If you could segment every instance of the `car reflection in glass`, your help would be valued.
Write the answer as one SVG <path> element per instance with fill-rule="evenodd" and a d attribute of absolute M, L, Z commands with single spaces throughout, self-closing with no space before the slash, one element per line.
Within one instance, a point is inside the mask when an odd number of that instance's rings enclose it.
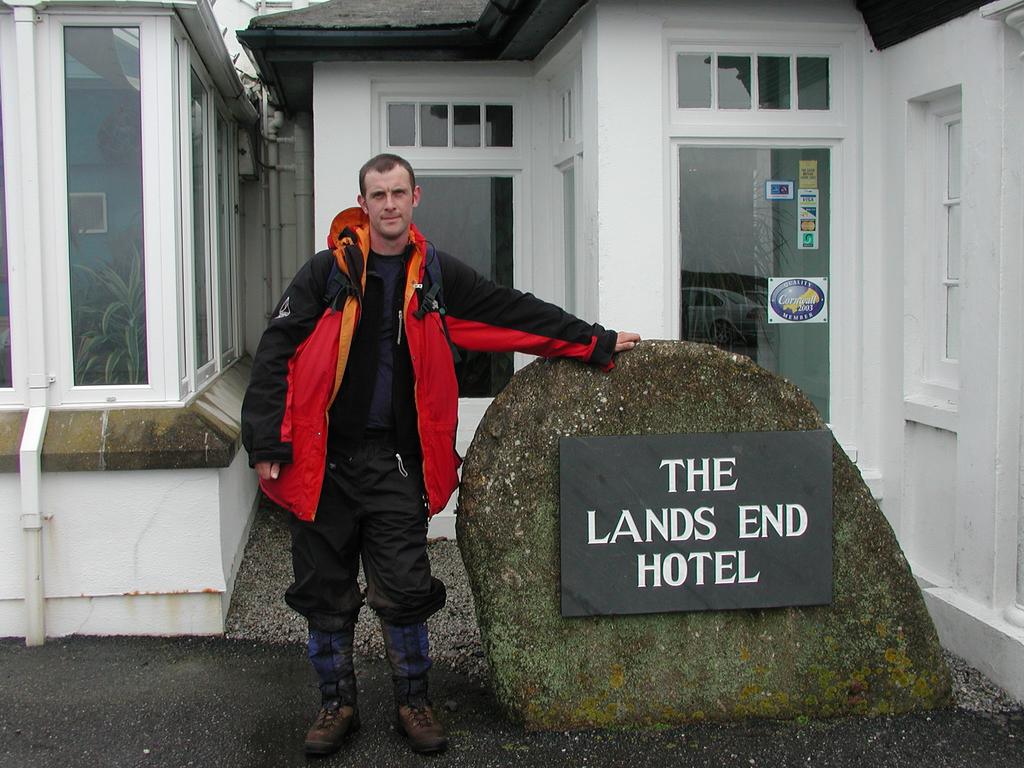
<path fill-rule="evenodd" d="M 726 289 L 705 287 L 691 287 L 681 290 L 683 338 L 687 340 L 709 342 L 719 346 L 756 345 L 759 323 L 766 313 L 765 307 L 746 295 Z"/>

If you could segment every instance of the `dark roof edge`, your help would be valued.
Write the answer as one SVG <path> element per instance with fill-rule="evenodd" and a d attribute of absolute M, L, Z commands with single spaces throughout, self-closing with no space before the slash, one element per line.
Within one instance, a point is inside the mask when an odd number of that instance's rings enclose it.
<path fill-rule="evenodd" d="M 465 25 L 407 29 L 297 29 L 291 28 L 279 29 L 263 27 L 237 31 L 237 39 L 250 50 L 258 49 L 287 48 L 295 51 L 307 49 L 311 51 L 310 60 L 318 57 L 311 52 L 326 48 L 378 48 L 479 46 L 488 42 L 477 31 L 475 25 Z"/>

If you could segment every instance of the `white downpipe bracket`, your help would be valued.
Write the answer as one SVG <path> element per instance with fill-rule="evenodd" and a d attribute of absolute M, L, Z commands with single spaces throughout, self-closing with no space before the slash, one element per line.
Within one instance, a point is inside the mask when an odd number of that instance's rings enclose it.
<path fill-rule="evenodd" d="M 45 601 L 43 575 L 42 527 L 44 518 L 41 508 L 41 457 L 49 410 L 46 405 L 29 408 L 19 453 L 19 473 L 21 496 L 21 522 L 24 534 L 25 556 L 25 568 L 26 646 L 43 645 L 45 638 Z"/>

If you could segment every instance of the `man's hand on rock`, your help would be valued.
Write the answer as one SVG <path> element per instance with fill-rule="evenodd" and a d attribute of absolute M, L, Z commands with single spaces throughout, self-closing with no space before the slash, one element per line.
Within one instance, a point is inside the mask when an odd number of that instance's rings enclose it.
<path fill-rule="evenodd" d="M 276 480 L 280 472 L 280 463 L 264 461 L 255 463 L 255 468 L 258 475 L 261 480 Z"/>
<path fill-rule="evenodd" d="M 633 349 L 641 339 L 639 334 L 630 332 L 618 332 L 616 344 L 613 352 L 617 353 Z"/>

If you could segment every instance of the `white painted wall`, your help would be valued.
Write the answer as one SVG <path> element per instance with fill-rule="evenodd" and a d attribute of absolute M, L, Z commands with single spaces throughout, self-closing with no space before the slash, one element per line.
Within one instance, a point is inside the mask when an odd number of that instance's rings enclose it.
<path fill-rule="evenodd" d="M 244 453 L 240 452 L 230 467 L 219 470 L 176 470 L 44 473 L 41 504 L 48 517 L 43 528 L 47 635 L 86 634 L 212 634 L 222 632 L 230 587 L 237 572 L 249 527 L 255 484 Z M 8 510 L 7 499 L 18 501 L 17 475 L 0 475 L 0 491 L 5 499 L 0 540 L 0 636 L 16 636 L 24 632 L 22 536 L 16 507 Z"/>
<path fill-rule="evenodd" d="M 881 217 L 880 264 L 889 278 L 881 287 L 881 311 L 886 328 L 907 329 L 907 336 L 882 339 L 885 434 L 890 439 L 885 471 L 900 480 L 904 493 L 887 495 L 885 508 L 918 575 L 944 645 L 963 656 L 1017 696 L 1024 695 L 1024 630 L 1003 620 L 1004 610 L 1014 602 L 1017 567 L 1017 523 L 1020 505 L 1021 367 L 1019 298 L 1022 286 L 1020 251 L 1022 220 L 1020 123 L 1024 90 L 1024 70 L 1018 57 L 1024 42 L 1011 28 L 976 11 L 882 52 L 882 153 L 864 162 L 875 165 L 874 177 L 884 182 L 886 204 Z M 919 318 L 912 291 L 933 254 L 922 252 L 922 240 L 915 226 L 922 203 L 914 172 L 915 134 L 911 101 L 954 87 L 961 88 L 963 115 L 961 346 L 958 389 L 951 406 L 940 397 L 929 398 L 929 383 L 921 383 L 915 355 L 919 337 L 935 331 Z"/>

